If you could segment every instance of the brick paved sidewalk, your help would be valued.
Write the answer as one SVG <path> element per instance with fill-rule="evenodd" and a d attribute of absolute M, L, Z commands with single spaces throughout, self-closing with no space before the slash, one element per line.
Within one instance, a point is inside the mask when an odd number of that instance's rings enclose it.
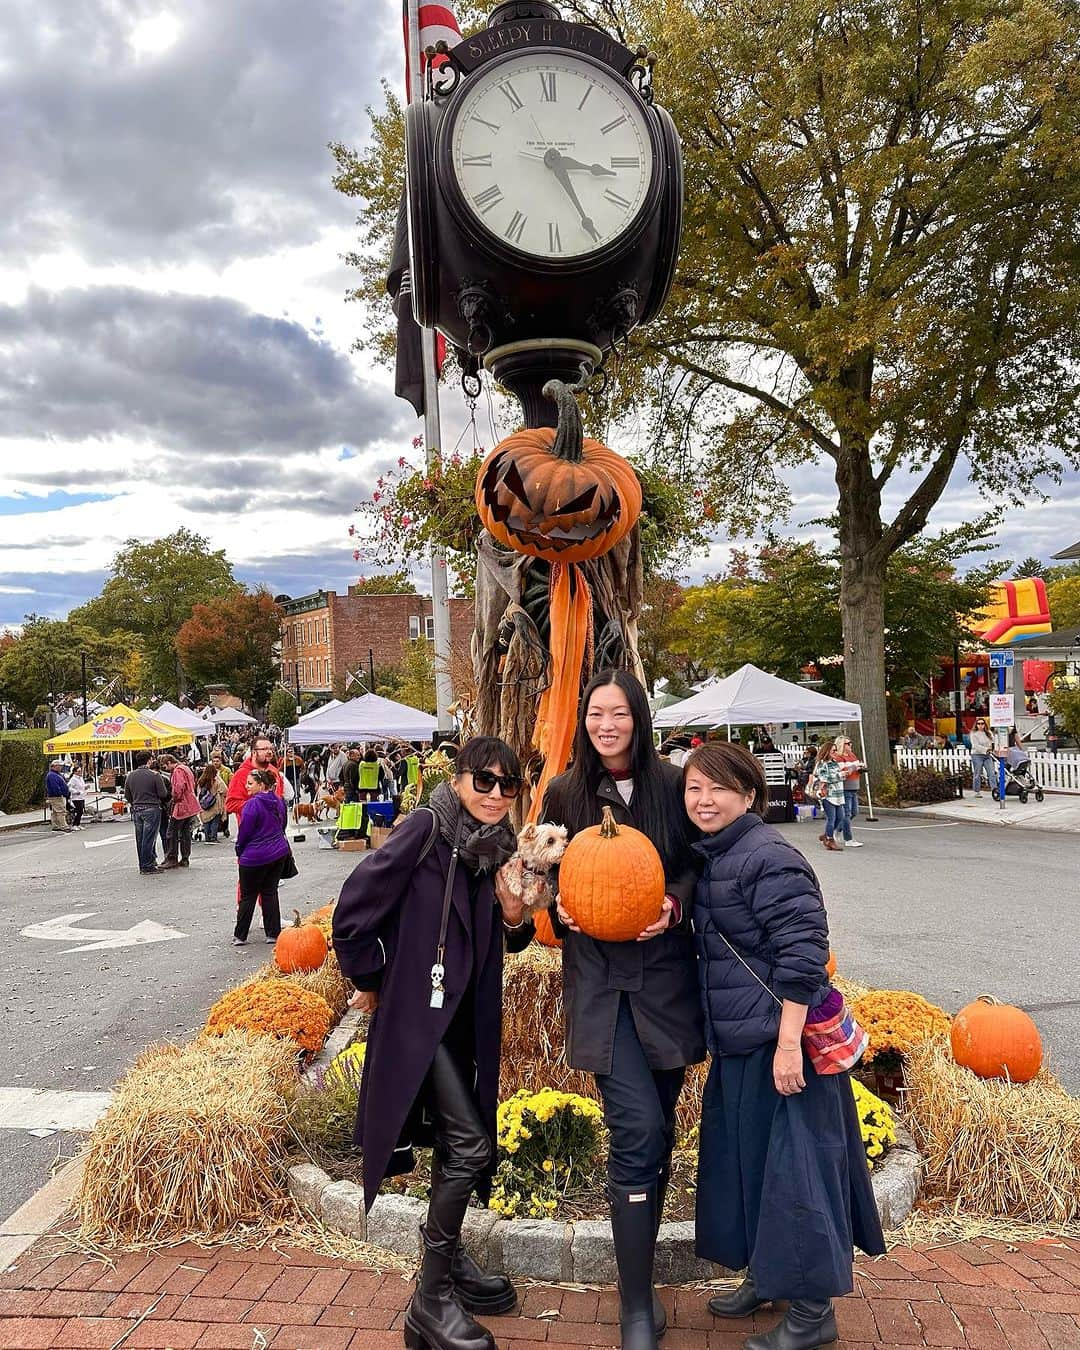
<path fill-rule="evenodd" d="M 40 1243 L 0 1277 L 0 1346 L 5 1350 L 152 1348 L 239 1350 L 398 1350 L 403 1345 L 401 1323 L 412 1285 L 397 1274 L 378 1275 L 357 1265 L 300 1251 L 205 1250 L 188 1244 L 158 1255 L 122 1255 L 113 1268 L 78 1256 L 48 1256 Z M 986 1241 L 919 1250 L 896 1248 L 885 1259 L 858 1263 L 856 1294 L 837 1305 L 844 1350 L 911 1346 L 970 1347 L 974 1350 L 1080 1350 L 1080 1241 L 1049 1241 L 1016 1247 Z M 543 1347 L 609 1348 L 618 1344 L 615 1294 L 526 1286 L 518 1316 L 487 1319 L 501 1350 L 539 1350 Z M 663 1290 L 671 1321 L 663 1350 L 737 1350 L 758 1321 L 722 1324 L 708 1315 L 701 1290 Z"/>

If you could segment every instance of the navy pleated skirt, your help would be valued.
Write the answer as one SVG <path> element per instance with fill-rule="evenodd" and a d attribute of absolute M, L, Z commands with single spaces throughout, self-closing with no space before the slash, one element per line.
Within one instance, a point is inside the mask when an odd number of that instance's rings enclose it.
<path fill-rule="evenodd" d="M 696 1243 L 699 1256 L 737 1271 L 748 1267 L 760 1298 L 821 1299 L 842 1296 L 853 1289 L 853 1248 L 880 1255 L 885 1249 L 848 1074 L 818 1076 L 804 1056 L 805 1090 L 787 1098 L 774 1089 L 772 1067 L 775 1045 L 769 1044 L 743 1056 L 725 1056 L 712 1061 L 703 1097 L 697 1194 Z"/>

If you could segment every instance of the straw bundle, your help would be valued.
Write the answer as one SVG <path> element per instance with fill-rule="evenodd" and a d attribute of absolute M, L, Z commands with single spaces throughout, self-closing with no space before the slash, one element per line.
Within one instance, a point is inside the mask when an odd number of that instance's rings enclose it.
<path fill-rule="evenodd" d="M 282 1198 L 280 1163 L 285 1152 L 287 1107 L 297 1081 L 295 1047 L 291 1041 L 253 1035 L 233 1029 L 218 1037 L 202 1036 L 184 1047 L 165 1043 L 147 1048 L 119 1083 L 111 1106 L 91 1133 L 77 1206 L 81 1240 L 111 1245 L 179 1239 L 186 1236 L 219 1237 L 239 1222 L 262 1219 L 265 1209 Z"/>
<path fill-rule="evenodd" d="M 321 997 L 331 1007 L 336 1021 L 343 1014 L 353 991 L 351 984 L 345 978 L 331 950 L 321 966 L 311 971 L 284 973 L 271 961 L 259 969 L 253 977 L 257 980 L 286 980 L 291 984 Z"/>
<path fill-rule="evenodd" d="M 980 1078 L 953 1061 L 947 1044 L 930 1042 L 915 1050 L 907 1060 L 904 1106 L 912 1135 L 927 1160 L 927 1193 L 950 1201 L 955 1211 L 1037 1223 L 1066 1223 L 1080 1219 L 1080 1099 L 1071 1097 L 1045 1068 L 1027 1085 Z"/>
<path fill-rule="evenodd" d="M 546 1087 L 595 1099 L 598 1095 L 593 1074 L 568 1067 L 565 1058 L 565 1048 L 561 953 L 533 942 L 522 953 L 506 957 L 504 976 L 502 1061 L 499 1101 L 507 1100 L 523 1087 L 534 1093 Z M 699 1121 L 706 1066 L 700 1065 L 689 1068 L 677 1112 L 677 1137 L 683 1141 Z"/>

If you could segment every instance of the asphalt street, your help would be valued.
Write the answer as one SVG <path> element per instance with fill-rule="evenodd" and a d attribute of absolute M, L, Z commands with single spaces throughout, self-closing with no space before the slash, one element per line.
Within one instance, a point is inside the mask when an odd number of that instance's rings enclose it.
<path fill-rule="evenodd" d="M 253 971 L 270 956 L 256 921 L 247 947 L 230 946 L 235 909 L 236 864 L 231 842 L 194 846 L 190 868 L 145 877 L 138 873 L 130 823 L 103 823 L 71 835 L 56 835 L 40 827 L 0 833 L 0 989 L 4 1003 L 0 1034 L 0 1215 L 7 1216 L 46 1180 L 55 1161 L 76 1152 L 80 1138 L 67 1130 L 38 1136 L 29 1133 L 61 1098 L 26 1099 L 17 1089 L 86 1093 L 107 1091 L 150 1041 L 187 1037 L 202 1025 L 209 1007 L 224 990 Z M 282 911 L 307 910 L 332 899 L 361 855 L 320 849 L 310 828 L 303 843 L 294 844 L 301 876 L 282 885 Z M 101 932 L 115 932 L 119 941 L 130 941 L 133 927 L 148 922 L 184 936 L 135 945 L 88 949 Z M 87 943 L 73 936 L 22 936 L 24 929 L 70 915 L 82 915 L 64 926 L 93 931 Z"/>
<path fill-rule="evenodd" d="M 229 946 L 235 899 L 235 862 L 230 842 L 194 847 L 191 868 L 144 878 L 137 873 L 130 825 L 105 823 L 73 836 L 55 836 L 39 828 L 0 834 L 0 977 L 4 1014 L 0 1043 L 0 1215 L 8 1215 L 46 1179 L 53 1161 L 76 1150 L 80 1135 L 66 1130 L 33 1136 L 55 1093 L 88 1094 L 63 1102 L 90 1110 L 149 1041 L 187 1037 L 201 1025 L 214 998 L 268 957 L 258 933 L 246 949 Z M 1029 1007 L 1040 1029 L 1052 1066 L 1072 1091 L 1080 1091 L 1080 944 L 1077 940 L 1077 879 L 1080 845 L 1072 836 L 882 816 L 878 824 L 856 823 L 866 848 L 842 853 L 825 853 L 813 822 L 784 828 L 812 860 L 822 884 L 841 973 L 877 987 L 912 987 L 951 1010 L 984 991 Z M 360 856 L 319 849 L 312 831 L 296 847 L 301 876 L 283 886 L 283 908 L 310 908 L 333 897 Z M 85 942 L 60 928 L 91 930 Z M 46 1089 L 39 1103 L 26 1089 Z"/>

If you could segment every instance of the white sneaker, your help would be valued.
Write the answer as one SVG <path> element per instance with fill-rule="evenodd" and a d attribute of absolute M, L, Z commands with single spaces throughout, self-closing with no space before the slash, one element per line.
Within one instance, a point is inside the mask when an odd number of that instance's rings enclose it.
<path fill-rule="evenodd" d="M 850 848 L 860 848 L 864 846 L 862 842 L 853 839 L 845 841 L 845 847 Z"/>

